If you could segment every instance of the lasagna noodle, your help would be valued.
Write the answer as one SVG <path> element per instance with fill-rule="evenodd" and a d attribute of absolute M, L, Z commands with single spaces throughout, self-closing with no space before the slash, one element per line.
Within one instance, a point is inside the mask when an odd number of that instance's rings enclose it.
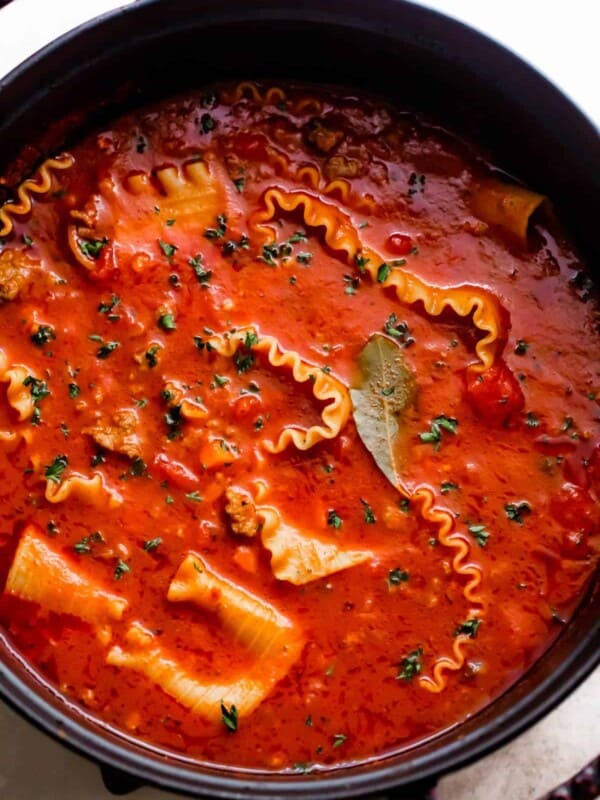
<path fill-rule="evenodd" d="M 524 187 L 495 180 L 488 180 L 476 185 L 471 198 L 471 206 L 475 215 L 488 224 L 500 226 L 525 244 L 532 214 L 548 202 L 545 196 L 524 188 Z"/>
<path fill-rule="evenodd" d="M 29 525 L 22 534 L 5 586 L 6 593 L 24 600 L 37 603 L 48 611 L 63 614 L 69 614 L 96 625 L 121 619 L 128 604 L 125 599 L 107 591 L 100 585 L 81 572 L 43 538 L 37 526 Z"/>
<path fill-rule="evenodd" d="M 432 693 L 437 694 L 443 691 L 447 685 L 447 677 L 446 673 L 458 671 L 465 665 L 465 657 L 463 651 L 465 647 L 470 641 L 469 635 L 459 635 L 454 639 L 452 649 L 453 654 L 452 657 L 444 656 L 437 658 L 432 670 L 432 676 L 420 676 L 418 682 L 420 687 Z"/>
<path fill-rule="evenodd" d="M 351 409 L 350 397 L 346 387 L 339 381 L 308 362 L 303 361 L 298 353 L 284 350 L 274 336 L 261 335 L 256 327 L 239 328 L 234 334 L 224 334 L 212 336 L 207 339 L 212 349 L 222 355 L 232 357 L 243 344 L 248 334 L 259 339 L 249 347 L 254 351 L 265 353 L 270 364 L 275 367 L 283 367 L 291 369 L 294 380 L 300 383 L 311 381 L 312 392 L 317 399 L 328 403 L 322 411 L 322 425 L 313 426 L 306 430 L 301 429 L 297 426 L 286 426 L 275 441 L 263 440 L 263 446 L 269 453 L 280 453 L 291 444 L 300 450 L 308 450 L 320 441 L 335 438 L 347 422 Z"/>
<path fill-rule="evenodd" d="M 477 342 L 475 349 L 481 363 L 470 367 L 472 371 L 483 372 L 492 366 L 495 360 L 499 339 L 504 333 L 499 302 L 491 293 L 474 286 L 443 287 L 430 285 L 408 271 L 395 267 L 390 269 L 390 274 L 381 284 L 382 288 L 393 286 L 400 301 L 409 304 L 421 303 L 428 314 L 438 317 L 447 306 L 460 316 L 469 316 L 472 312 L 474 325 L 486 335 Z M 348 265 L 355 265 L 359 257 L 366 260 L 365 270 L 373 280 L 377 280 L 378 268 L 385 261 L 374 250 L 363 246 L 358 232 L 349 216 L 334 206 L 304 191 L 290 191 L 280 188 L 270 188 L 263 194 L 263 208 L 251 215 L 251 224 L 257 235 L 265 242 L 273 240 L 274 232 L 270 224 L 277 216 L 277 208 L 289 213 L 301 208 L 304 222 L 308 227 L 323 228 L 325 242 L 332 250 L 344 254 Z"/>
<path fill-rule="evenodd" d="M 271 567 L 276 579 L 300 586 L 373 559 L 374 555 L 373 551 L 344 549 L 334 542 L 326 542 L 299 531 L 283 521 L 278 510 L 269 506 L 258 506 L 255 511 L 262 523 L 261 534 L 262 544 L 271 552 Z"/>
<path fill-rule="evenodd" d="M 29 388 L 23 384 L 30 374 L 29 370 L 23 365 L 15 365 L 1 371 L 0 380 L 8 382 L 7 393 L 7 398 L 8 402 L 18 413 L 18 418 L 20 422 L 31 418 L 34 412 L 35 407 L 35 403 Z"/>
<path fill-rule="evenodd" d="M 114 489 L 106 484 L 102 473 L 96 472 L 91 478 L 76 474 L 71 475 L 59 483 L 50 480 L 46 480 L 45 499 L 49 502 L 54 504 L 64 502 L 70 498 L 89 503 L 96 506 L 113 508 L 122 504 L 123 500 L 121 495 Z"/>
<path fill-rule="evenodd" d="M 147 631 L 139 624 L 133 624 L 127 633 L 125 646 L 114 646 L 109 652 L 106 660 L 108 664 L 118 668 L 126 668 L 140 673 L 157 685 L 167 694 L 193 713 L 198 714 L 212 722 L 221 721 L 221 703 L 228 707 L 235 706 L 239 716 L 250 715 L 267 696 L 276 681 L 260 667 L 243 676 L 221 681 L 211 681 L 187 670 L 161 646 L 156 641 L 154 635 Z"/>
<path fill-rule="evenodd" d="M 6 237 L 12 232 L 14 225 L 13 216 L 24 216 L 31 211 L 34 194 L 41 195 L 48 193 L 53 185 L 53 178 L 52 171 L 69 169 L 74 163 L 73 157 L 67 154 L 62 154 L 54 158 L 46 159 L 32 178 L 23 181 L 17 189 L 17 202 L 8 202 L 0 206 L 0 237 Z"/>
<path fill-rule="evenodd" d="M 184 601 L 195 603 L 205 610 L 216 614 L 225 631 L 249 651 L 259 658 L 272 660 L 283 659 L 287 662 L 295 660 L 303 643 L 293 623 L 270 604 L 219 575 L 196 553 L 189 553 L 180 566 L 169 587 L 167 598 L 174 603 Z"/>

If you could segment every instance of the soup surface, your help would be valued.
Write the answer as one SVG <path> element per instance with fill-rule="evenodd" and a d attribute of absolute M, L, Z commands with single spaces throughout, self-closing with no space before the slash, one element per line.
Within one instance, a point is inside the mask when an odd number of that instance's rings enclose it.
<path fill-rule="evenodd" d="M 241 83 L 193 93 L 130 114 L 43 165 L 0 212 L 0 583 L 0 618 L 9 642 L 70 700 L 131 735 L 202 760 L 274 770 L 315 770 L 408 746 L 463 720 L 499 696 L 548 647 L 569 618 L 592 574 L 598 552 L 598 316 L 581 263 L 558 227 L 547 200 L 494 171 L 482 156 L 440 127 L 345 92 Z"/>

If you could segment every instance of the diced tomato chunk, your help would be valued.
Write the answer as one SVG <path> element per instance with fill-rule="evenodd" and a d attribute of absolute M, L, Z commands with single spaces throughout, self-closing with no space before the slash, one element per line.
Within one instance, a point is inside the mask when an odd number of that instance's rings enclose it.
<path fill-rule="evenodd" d="M 388 237 L 386 244 L 386 248 L 392 253 L 399 256 L 404 256 L 409 254 L 413 248 L 413 240 L 409 235 L 401 233 L 394 233 Z"/>
<path fill-rule="evenodd" d="M 523 393 L 517 380 L 504 362 L 498 362 L 485 372 L 469 378 L 467 384 L 467 395 L 472 405 L 478 414 L 487 421 L 496 425 L 501 425 L 505 423 L 514 415 L 521 411 L 524 406 L 524 398 Z"/>
<path fill-rule="evenodd" d="M 160 474 L 162 477 L 174 485 L 186 491 L 192 491 L 198 487 L 199 483 L 199 477 L 189 468 L 177 461 L 172 460 L 165 453 L 158 453 L 153 460 L 152 465 Z"/>

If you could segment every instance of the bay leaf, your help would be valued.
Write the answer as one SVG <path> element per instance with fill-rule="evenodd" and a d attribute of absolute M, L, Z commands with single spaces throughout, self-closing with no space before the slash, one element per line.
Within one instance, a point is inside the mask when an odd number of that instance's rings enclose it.
<path fill-rule="evenodd" d="M 401 481 L 401 450 L 399 446 L 402 430 L 402 415 L 414 402 L 416 394 L 416 382 L 413 372 L 406 363 L 402 350 L 394 341 L 382 334 L 375 332 L 359 355 L 356 379 L 350 391 L 353 408 L 353 418 L 360 438 L 378 466 L 394 487 L 399 488 Z"/>

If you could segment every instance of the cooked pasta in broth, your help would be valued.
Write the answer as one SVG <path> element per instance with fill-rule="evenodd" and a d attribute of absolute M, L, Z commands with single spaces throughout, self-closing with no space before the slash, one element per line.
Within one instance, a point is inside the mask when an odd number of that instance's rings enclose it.
<path fill-rule="evenodd" d="M 20 651 L 42 678 L 99 720 L 153 745 L 213 763 L 302 773 L 395 751 L 453 726 L 494 700 L 544 652 L 568 621 L 592 576 L 598 555 L 599 430 L 598 313 L 583 266 L 557 223 L 549 200 L 498 172 L 472 146 L 434 124 L 347 91 L 245 82 L 187 94 L 131 113 L 42 164 L 0 209 L 0 582 L 0 616 L 8 646 Z"/>

